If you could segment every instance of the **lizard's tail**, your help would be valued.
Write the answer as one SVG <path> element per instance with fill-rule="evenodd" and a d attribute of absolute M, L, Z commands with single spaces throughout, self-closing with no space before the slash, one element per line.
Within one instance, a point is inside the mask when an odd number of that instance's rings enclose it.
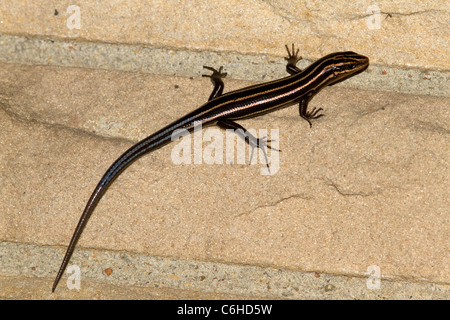
<path fill-rule="evenodd" d="M 75 248 L 77 242 L 87 222 L 98 203 L 107 189 L 111 184 L 120 174 L 123 170 L 140 157 L 145 154 L 153 151 L 172 141 L 170 132 L 160 130 L 160 131 L 150 136 L 139 142 L 130 148 L 117 159 L 108 169 L 101 179 L 91 195 L 82 214 L 68 247 L 57 275 L 52 287 L 52 291 L 53 293 L 66 268 Z"/>

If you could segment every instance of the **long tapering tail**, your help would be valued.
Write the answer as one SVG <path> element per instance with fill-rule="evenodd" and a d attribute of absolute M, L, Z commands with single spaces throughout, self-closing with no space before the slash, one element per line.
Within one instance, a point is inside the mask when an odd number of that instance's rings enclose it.
<path fill-rule="evenodd" d="M 89 199 L 78 223 L 68 247 L 57 275 L 52 287 L 52 292 L 54 292 L 66 268 L 75 248 L 77 242 L 80 237 L 85 226 L 93 211 L 107 189 L 111 184 L 120 174 L 123 170 L 140 157 L 145 154 L 155 150 L 170 142 L 171 138 L 170 130 L 162 130 L 139 142 L 130 148 L 117 159 L 109 168 L 103 176 L 94 190 Z"/>

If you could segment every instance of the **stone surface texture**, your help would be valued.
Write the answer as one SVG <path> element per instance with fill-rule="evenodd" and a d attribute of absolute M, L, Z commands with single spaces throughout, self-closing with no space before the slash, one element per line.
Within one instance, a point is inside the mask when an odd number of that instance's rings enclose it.
<path fill-rule="evenodd" d="M 74 7 L 71 1 L 0 1 L 0 299 L 246 299 L 251 298 L 308 299 L 448 299 L 450 279 L 449 168 L 450 143 L 448 2 L 429 1 L 379 1 L 376 9 L 370 1 L 340 2 L 338 10 L 324 1 L 238 1 L 216 2 L 141 1 L 121 3 L 106 1 L 85 2 Z M 54 295 L 50 294 L 51 282 L 88 197 L 109 165 L 133 144 L 205 103 L 212 89 L 209 79 L 201 77 L 203 65 L 224 66 L 229 75 L 225 80 L 225 92 L 284 75 L 283 46 L 295 42 L 308 62 L 332 51 L 351 50 L 370 56 L 370 70 L 346 83 L 326 88 L 311 101 L 310 107 L 323 108 L 325 116 L 313 122 L 312 128 L 298 116 L 297 105 L 256 118 L 239 121 L 243 126 L 269 138 L 279 151 L 269 150 L 269 158 L 280 166 L 267 175 L 260 154 L 250 166 L 248 147 L 244 158 L 226 158 L 226 132 L 211 127 L 194 136 L 203 138 L 201 163 L 176 164 L 178 141 L 136 160 L 111 186 L 98 205 L 78 243 L 73 263 L 81 267 L 84 285 L 81 291 L 70 291 L 62 282 Z M 366 281 L 374 267 L 381 274 L 382 291 L 368 289 Z M 220 164 L 206 163 L 214 155 Z M 140 56 L 149 66 L 136 64 Z"/>

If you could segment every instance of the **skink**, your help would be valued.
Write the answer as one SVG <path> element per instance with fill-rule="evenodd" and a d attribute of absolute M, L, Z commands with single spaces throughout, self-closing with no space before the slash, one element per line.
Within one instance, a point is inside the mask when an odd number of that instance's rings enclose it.
<path fill-rule="evenodd" d="M 103 176 L 94 190 L 88 201 L 75 230 L 53 285 L 52 290 L 53 293 L 67 266 L 81 233 L 97 204 L 109 186 L 120 173 L 138 158 L 163 146 L 172 141 L 172 134 L 178 129 L 183 129 L 191 131 L 198 126 L 216 125 L 225 129 L 232 129 L 248 143 L 253 148 L 260 148 L 265 153 L 264 148 L 269 146 L 266 141 L 257 138 L 251 135 L 240 125 L 233 120 L 255 117 L 294 104 L 299 104 L 299 115 L 311 125 L 311 120 L 324 116 L 320 112 L 323 108 L 307 110 L 309 100 L 323 88 L 344 80 L 365 70 L 369 64 L 369 59 L 362 55 L 349 51 L 332 53 L 318 60 L 302 71 L 296 65 L 301 58 L 292 44 L 292 51 L 286 46 L 288 54 L 286 69 L 290 76 L 277 80 L 251 86 L 238 90 L 223 94 L 224 84 L 222 80 L 227 74 L 222 72 L 222 66 L 218 71 L 210 67 L 204 67 L 213 73 L 210 75 L 203 75 L 211 78 L 214 88 L 207 102 L 197 109 L 137 143 L 120 156 L 109 168 Z"/>

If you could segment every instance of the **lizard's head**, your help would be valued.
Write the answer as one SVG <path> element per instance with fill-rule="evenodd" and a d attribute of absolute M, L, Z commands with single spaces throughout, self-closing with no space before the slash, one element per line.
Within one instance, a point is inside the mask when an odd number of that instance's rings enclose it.
<path fill-rule="evenodd" d="M 335 84 L 364 71 L 368 67 L 369 63 L 368 57 L 349 51 L 344 52 L 338 52 L 330 54 L 318 60 L 314 65 L 319 66 L 319 68 L 326 77 L 325 85 L 331 85 Z"/>

